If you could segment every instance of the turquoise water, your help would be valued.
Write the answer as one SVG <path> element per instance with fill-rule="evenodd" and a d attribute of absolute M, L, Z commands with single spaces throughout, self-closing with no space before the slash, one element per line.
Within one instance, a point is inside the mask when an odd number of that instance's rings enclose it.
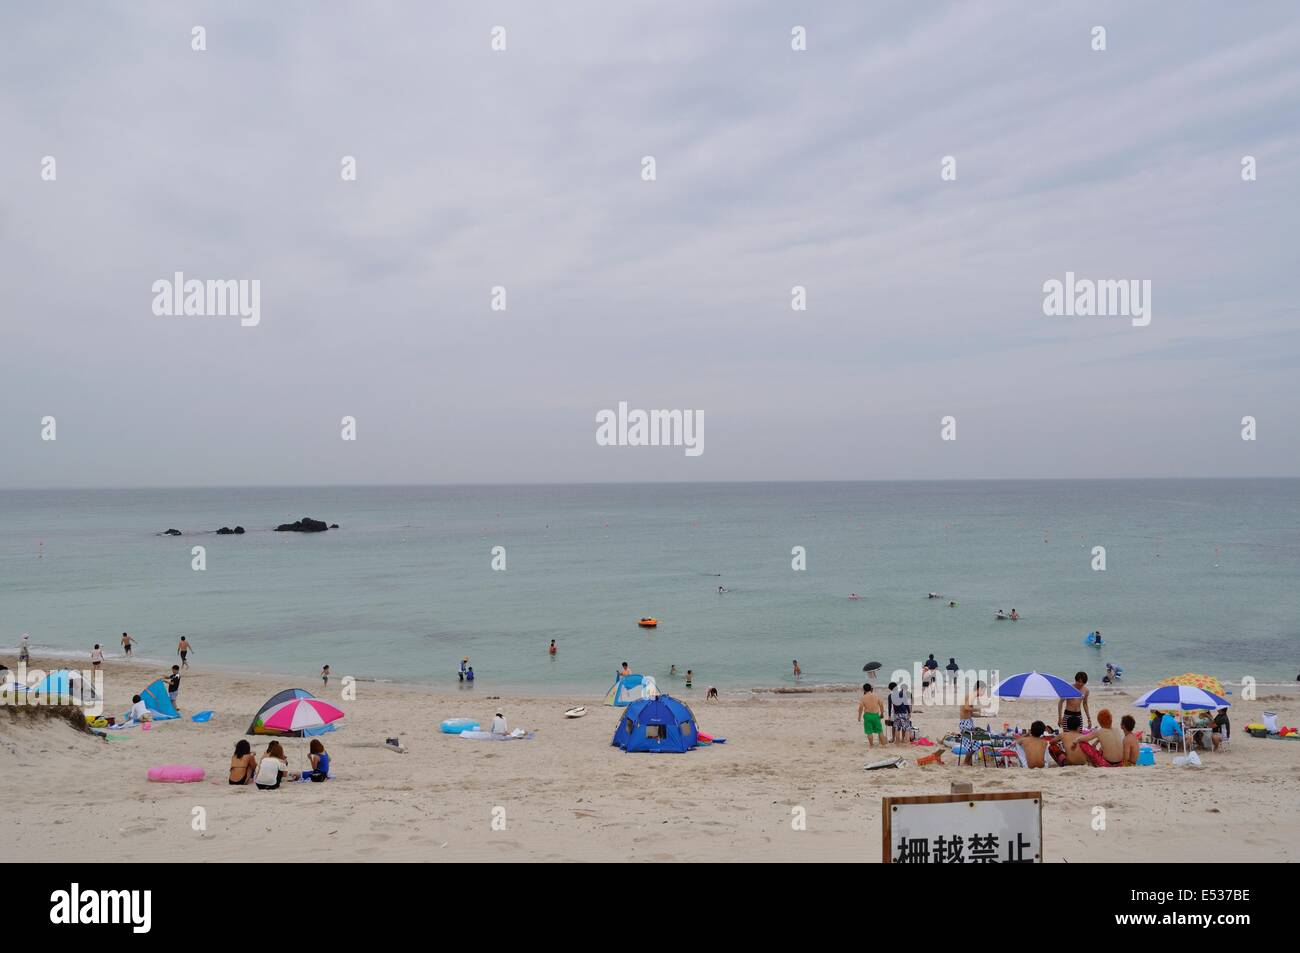
<path fill-rule="evenodd" d="M 293 674 L 307 684 L 327 661 L 335 672 L 450 685 L 460 656 L 470 655 L 482 689 L 515 688 L 601 691 L 625 658 L 635 670 L 664 676 L 672 663 L 723 689 L 791 683 L 790 661 L 799 658 L 806 683 L 855 681 L 867 659 L 905 668 L 931 652 L 964 666 L 1012 672 L 1034 668 L 1065 674 L 1117 660 L 1133 682 L 1193 670 L 1228 678 L 1294 682 L 1300 655 L 1300 480 L 1169 481 L 752 484 L 0 491 L 0 657 L 11 658 L 21 632 L 30 632 L 36 652 L 87 653 L 95 640 L 116 653 L 120 632 L 131 631 L 143 656 L 168 660 L 182 632 L 195 644 L 195 662 Z M 322 535 L 273 533 L 273 526 L 307 515 L 342 525 Z M 1081 641 L 1095 627 L 1109 640 L 1104 656 Z M 791 570 L 791 548 L 807 549 L 807 571 Z M 1106 546 L 1107 571 L 1091 570 L 1094 545 Z M 206 546 L 207 570 L 190 569 L 194 545 Z M 491 547 L 506 549 L 506 572 L 492 571 Z M 236 523 L 248 528 L 245 536 L 215 536 L 210 531 Z M 1021 622 L 995 622 L 994 610 L 1015 607 Z M 660 618 L 658 630 L 640 631 L 635 621 L 644 614 Z M 170 526 L 187 532 L 180 539 L 153 535 Z"/>

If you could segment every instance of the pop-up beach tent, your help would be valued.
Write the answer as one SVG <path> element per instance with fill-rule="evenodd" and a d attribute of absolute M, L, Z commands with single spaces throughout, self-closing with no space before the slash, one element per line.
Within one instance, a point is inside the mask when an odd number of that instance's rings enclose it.
<path fill-rule="evenodd" d="M 179 713 L 172 702 L 168 693 L 167 684 L 163 679 L 157 679 L 139 693 L 154 721 L 174 719 L 179 718 Z"/>
<path fill-rule="evenodd" d="M 36 684 L 28 689 L 28 694 L 48 704 L 57 704 L 62 699 L 74 700 L 79 703 L 98 701 L 99 696 L 91 682 L 83 677 L 80 672 L 68 670 L 59 670 L 50 673 Z"/>
<path fill-rule="evenodd" d="M 698 746 L 697 724 L 692 711 L 687 705 L 669 696 L 661 695 L 654 698 L 633 702 L 622 714 L 611 744 L 629 752 L 682 753 Z"/>
<path fill-rule="evenodd" d="M 610 706 L 625 707 L 636 701 L 654 697 L 658 692 L 654 677 L 637 674 L 630 674 L 619 677 L 607 693 L 605 700 L 605 705 Z"/>
<path fill-rule="evenodd" d="M 313 699 L 313 695 L 304 689 L 292 688 L 276 693 L 259 709 L 245 734 L 255 735 L 269 735 L 283 737 L 311 737 L 335 730 L 333 724 L 296 730 L 283 730 L 265 727 L 264 717 L 269 711 L 286 702 L 298 699 Z"/>

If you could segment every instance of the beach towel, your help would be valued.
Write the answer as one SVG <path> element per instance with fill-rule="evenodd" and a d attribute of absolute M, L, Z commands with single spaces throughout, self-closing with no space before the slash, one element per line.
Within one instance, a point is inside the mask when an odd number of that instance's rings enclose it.
<path fill-rule="evenodd" d="M 215 713 L 210 710 L 199 712 L 191 716 L 191 722 L 205 723 L 211 719 Z"/>

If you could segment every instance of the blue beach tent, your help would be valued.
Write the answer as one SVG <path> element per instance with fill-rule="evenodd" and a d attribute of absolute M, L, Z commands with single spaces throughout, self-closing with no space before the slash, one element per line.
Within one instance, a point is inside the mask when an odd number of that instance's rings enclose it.
<path fill-rule="evenodd" d="M 670 696 L 662 695 L 657 697 L 631 703 L 622 714 L 611 744 L 629 752 L 683 753 L 698 746 L 696 721 L 690 707 Z"/>
<path fill-rule="evenodd" d="M 168 693 L 167 683 L 159 678 L 140 692 L 141 699 L 151 713 L 154 721 L 174 719 L 179 718 L 179 713 L 172 702 Z"/>
<path fill-rule="evenodd" d="M 639 674 L 630 674 L 625 676 L 620 676 L 607 693 L 605 700 L 607 706 L 625 707 L 637 701 L 649 698 L 658 691 L 653 677 Z"/>
<path fill-rule="evenodd" d="M 58 670 L 49 673 L 46 677 L 27 690 L 29 694 L 36 696 L 50 704 L 59 703 L 62 699 L 76 703 L 94 702 L 99 698 L 92 683 L 86 679 L 77 671 Z"/>

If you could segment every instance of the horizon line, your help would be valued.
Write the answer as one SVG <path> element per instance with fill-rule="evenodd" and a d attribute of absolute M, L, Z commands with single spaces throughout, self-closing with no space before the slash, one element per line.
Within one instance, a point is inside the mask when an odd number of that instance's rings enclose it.
<path fill-rule="evenodd" d="M 1008 477 L 895 478 L 773 480 L 652 480 L 560 481 L 481 481 L 361 483 L 175 484 L 170 485 L 146 484 L 127 486 L 102 485 L 26 486 L 0 487 L 0 492 L 140 491 L 147 490 L 210 490 L 327 489 L 505 487 L 594 487 L 619 486 L 800 485 L 865 484 L 1046 483 L 1190 482 L 1233 481 L 1277 481 L 1300 480 L 1298 475 L 1205 476 Z"/>

